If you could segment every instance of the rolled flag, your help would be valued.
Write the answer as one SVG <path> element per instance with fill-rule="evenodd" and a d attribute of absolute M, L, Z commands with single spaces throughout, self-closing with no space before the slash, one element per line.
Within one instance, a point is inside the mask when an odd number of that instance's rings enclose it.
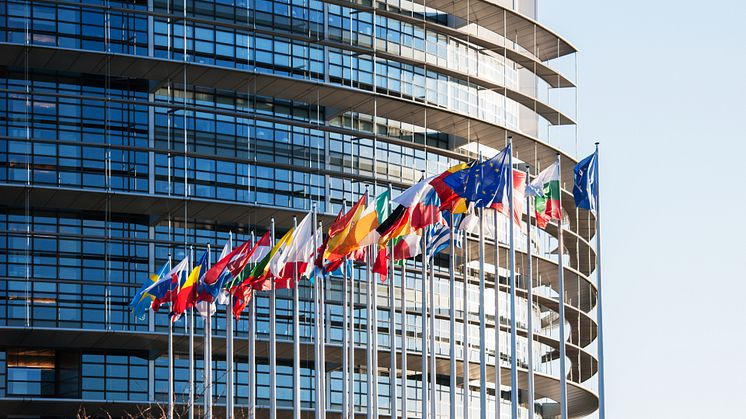
<path fill-rule="evenodd" d="M 164 276 L 169 270 L 169 262 L 166 262 L 157 273 L 150 275 L 148 279 L 136 293 L 129 305 L 131 307 L 132 311 L 136 318 L 143 320 L 147 311 L 155 297 L 151 294 L 144 291 L 151 285 L 152 285 Z"/>
<path fill-rule="evenodd" d="M 560 188 L 560 173 L 559 162 L 555 161 L 554 163 L 541 172 L 531 183 L 526 186 L 526 194 L 535 197 L 535 214 L 538 226 L 543 229 L 551 219 L 562 220 Z"/>
<path fill-rule="evenodd" d="M 573 195 L 575 203 L 577 207 L 589 210 L 595 214 L 598 194 L 597 176 L 598 166 L 598 152 L 597 148 L 595 152 L 582 160 L 574 167 L 574 176 Z"/>

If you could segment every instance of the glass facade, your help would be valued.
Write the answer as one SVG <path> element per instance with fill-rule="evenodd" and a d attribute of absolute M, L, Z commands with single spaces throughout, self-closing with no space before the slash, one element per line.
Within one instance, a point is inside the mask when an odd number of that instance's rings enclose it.
<path fill-rule="evenodd" d="M 16 60 L 0 60 L 0 190 L 0 311 L 0 416 L 50 417 L 41 406 L 53 398 L 58 417 L 74 417 L 81 408 L 102 409 L 116 417 L 145 407 L 161 406 L 168 400 L 167 315 L 154 312 L 139 320 L 130 313 L 128 303 L 149 274 L 168 260 L 201 253 L 210 242 L 213 262 L 229 235 L 235 244 L 263 234 L 274 216 L 280 235 L 315 204 L 325 224 L 367 190 L 374 195 L 391 187 L 395 195 L 419 180 L 502 145 L 506 134 L 522 138 L 515 157 L 537 169 L 547 167 L 557 148 L 572 162 L 574 137 L 574 101 L 552 99 L 576 95 L 572 72 L 559 71 L 573 55 L 565 41 L 534 22 L 535 1 L 484 2 L 507 20 L 475 20 L 460 9 L 437 10 L 409 1 L 160 0 L 112 1 L 0 0 L 0 52 L 22 51 Z M 423 332 L 435 339 L 432 355 L 447 367 L 435 373 L 436 417 L 449 417 L 452 391 L 456 394 L 456 411 L 480 415 L 480 387 L 487 387 L 487 415 L 510 415 L 511 387 L 473 373 L 465 387 L 461 369 L 455 390 L 451 388 L 447 360 L 469 358 L 474 371 L 484 348 L 487 366 L 509 372 L 513 355 L 523 375 L 530 366 L 546 393 L 539 394 L 531 407 L 521 387 L 519 413 L 553 418 L 559 398 L 559 362 L 566 364 L 576 406 L 568 406 L 575 417 L 596 410 L 595 306 L 593 221 L 581 212 L 569 211 L 565 226 L 565 319 L 558 318 L 557 226 L 516 233 L 518 284 L 516 355 L 511 353 L 507 221 L 500 217 L 487 235 L 485 310 L 486 340 L 480 345 L 479 264 L 474 247 L 452 267 L 447 254 L 435 258 L 432 283 L 435 299 L 427 304 L 433 330 L 422 329 L 423 281 L 421 259 L 397 267 L 391 279 L 377 285 L 377 333 L 369 336 L 365 265 L 354 265 L 351 274 L 355 298 L 353 341 L 361 354 L 375 342 L 382 356 L 407 345 L 408 371 L 380 365 L 372 391 L 364 355 L 354 365 L 354 410 L 362 415 L 372 408 L 369 393 L 377 394 L 378 414 L 391 415 L 391 397 L 399 415 L 406 401 L 408 417 L 422 417 L 423 386 L 420 361 Z M 265 354 L 249 360 L 247 349 L 249 323 L 255 326 L 257 345 L 268 346 L 271 308 L 267 292 L 256 296 L 256 316 L 236 321 L 235 405 L 245 412 L 253 398 L 257 409 L 266 412 L 270 405 L 270 366 Z M 281 356 L 277 363 L 277 407 L 285 412 L 294 409 L 294 387 L 300 388 L 300 407 L 311 412 L 318 401 L 313 356 L 315 303 L 310 285 L 299 286 L 300 383 L 294 382 L 293 359 Z M 333 274 L 325 283 L 328 354 L 343 346 L 343 279 Z M 178 408 L 184 413 L 190 389 L 185 319 L 176 322 L 175 389 Z M 294 336 L 292 291 L 279 289 L 275 308 L 277 345 L 290 345 Z M 343 410 L 343 375 L 336 359 L 326 359 L 326 409 L 336 414 Z M 250 83 L 240 89 L 216 88 L 211 78 L 226 71 L 237 80 L 256 74 L 271 76 L 279 94 L 268 96 Z M 226 348 L 220 344 L 212 359 L 213 401 L 218 412 L 226 405 Z M 166 77 L 132 76 L 136 58 L 178 68 Z M 335 104 L 345 92 L 363 93 L 374 105 L 371 113 Z M 84 72 L 70 70 L 65 64 L 84 51 L 102 59 Z M 502 28 L 519 23 L 553 37 L 540 40 L 504 33 Z M 377 113 L 379 99 L 416 107 L 418 119 L 393 111 Z M 202 409 L 205 365 L 197 345 L 195 403 Z M 527 245 L 532 251 L 534 302 L 526 301 Z M 221 308 L 212 319 L 213 336 L 225 338 L 226 312 Z M 533 366 L 528 363 L 527 317 L 533 318 Z M 454 129 L 431 127 L 433 119 L 448 114 Z M 478 121 L 494 127 L 494 132 L 461 131 Z M 455 351 L 451 352 L 450 305 L 455 306 Z M 201 343 L 206 321 L 197 316 L 195 333 Z M 559 341 L 567 341 L 567 359 L 559 359 Z M 337 92 L 322 100 L 321 87 Z M 559 322 L 565 322 L 566 336 L 559 336 Z M 247 386 L 252 365 L 255 388 Z"/>

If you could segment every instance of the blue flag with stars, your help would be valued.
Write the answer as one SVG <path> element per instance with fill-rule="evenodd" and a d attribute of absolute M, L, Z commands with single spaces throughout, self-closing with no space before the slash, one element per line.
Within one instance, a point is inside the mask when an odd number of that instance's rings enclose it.
<path fill-rule="evenodd" d="M 488 207 L 495 203 L 501 203 L 506 192 L 506 186 L 510 178 L 510 170 L 509 163 L 511 150 L 509 145 L 492 158 L 474 165 L 468 169 L 454 173 L 446 177 L 444 181 L 455 193 L 473 203 L 475 207 Z"/>
<path fill-rule="evenodd" d="M 596 177 L 598 168 L 597 165 L 597 151 L 580 161 L 574 168 L 574 175 L 573 196 L 577 207 L 589 210 L 595 213 L 598 192 L 597 179 Z"/>

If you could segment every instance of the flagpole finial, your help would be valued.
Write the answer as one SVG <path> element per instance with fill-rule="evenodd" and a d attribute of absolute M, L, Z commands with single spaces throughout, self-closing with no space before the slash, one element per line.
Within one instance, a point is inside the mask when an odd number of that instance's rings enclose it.
<path fill-rule="evenodd" d="M 601 143 L 598 141 L 596 141 L 595 144 L 598 148 L 598 145 Z"/>

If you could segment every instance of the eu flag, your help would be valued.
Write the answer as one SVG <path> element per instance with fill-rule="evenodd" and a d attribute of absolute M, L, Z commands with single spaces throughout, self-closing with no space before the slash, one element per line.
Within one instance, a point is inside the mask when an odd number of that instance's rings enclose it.
<path fill-rule="evenodd" d="M 589 210 L 595 212 L 598 192 L 597 177 L 597 151 L 580 161 L 574 168 L 574 177 L 573 194 L 575 203 L 577 207 Z"/>
<path fill-rule="evenodd" d="M 488 207 L 493 203 L 502 203 L 509 177 L 510 170 L 509 163 L 511 150 L 509 145 L 494 157 L 488 160 L 474 165 L 468 169 L 454 173 L 446 177 L 444 181 L 455 193 L 473 203 L 477 207 Z"/>

